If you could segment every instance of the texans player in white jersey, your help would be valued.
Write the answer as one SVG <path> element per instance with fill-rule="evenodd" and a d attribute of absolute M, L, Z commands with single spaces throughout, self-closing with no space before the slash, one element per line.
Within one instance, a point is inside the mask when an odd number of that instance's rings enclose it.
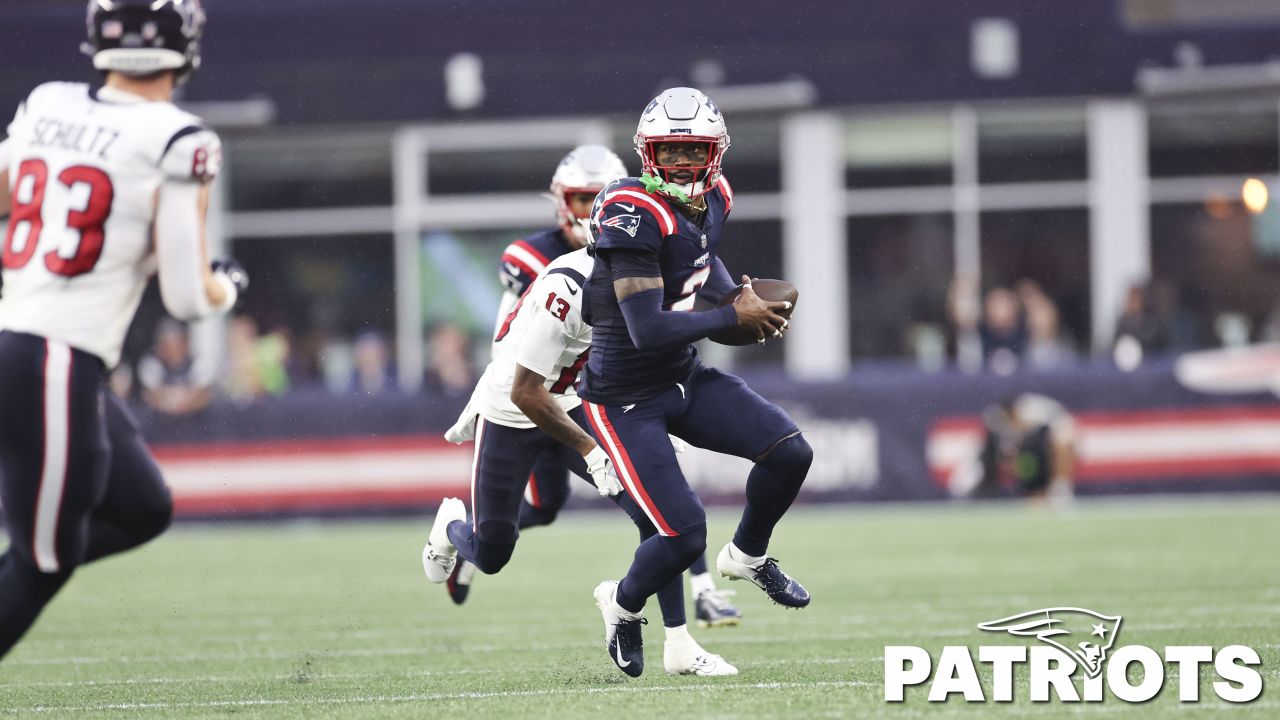
<path fill-rule="evenodd" d="M 204 227 L 209 184 L 219 168 L 220 148 L 217 136 L 170 102 L 175 88 L 197 68 L 204 15 L 199 0 L 90 0 L 86 51 L 104 77 L 103 87 L 54 82 L 38 86 L 21 105 L 0 148 L 0 217 L 9 216 L 3 247 L 3 292 L 0 302 L 0 496 L 8 521 L 10 546 L 0 560 L 0 657 L 9 652 L 79 565 L 141 545 L 165 531 L 171 518 L 171 496 L 133 418 L 105 384 L 107 370 L 118 364 L 123 340 L 150 275 L 158 271 L 164 305 L 179 320 L 198 319 L 231 309 L 248 279 L 235 264 L 209 264 Z"/>
<path fill-rule="evenodd" d="M 472 481 L 472 523 L 468 524 L 466 506 L 456 498 L 446 499 L 439 510 L 423 553 L 424 572 L 433 583 L 447 583 L 457 562 L 467 561 L 488 575 L 499 572 L 511 558 L 521 527 L 518 523 L 522 494 L 535 459 L 550 456 L 593 484 L 625 510 L 639 529 L 641 542 L 658 532 L 636 503 L 625 494 L 603 450 L 589 434 L 574 386 L 591 342 L 591 327 L 581 319 L 582 286 L 594 263 L 584 248 L 554 259 L 518 301 L 495 335 L 494 356 L 478 383 L 467 410 L 445 437 L 457 443 L 474 438 L 475 448 Z M 713 676 L 735 675 L 738 671 L 721 657 L 704 650 L 687 631 L 682 580 L 679 575 L 657 592 L 666 630 L 663 665 L 668 673 Z"/>
<path fill-rule="evenodd" d="M 597 194 L 610 182 L 626 176 L 626 167 L 614 152 L 601 145 L 581 145 L 565 155 L 553 174 L 547 196 L 554 202 L 557 226 L 517 239 L 506 248 L 499 263 L 499 278 L 505 288 L 494 330 L 495 338 L 525 292 L 553 260 L 587 245 L 589 239 L 589 216 Z M 537 457 L 530 472 L 519 512 L 518 529 L 550 525 L 569 498 L 569 468 L 558 458 L 558 451 L 548 451 Z M 695 618 L 700 625 L 712 627 L 738 625 L 743 615 L 728 599 L 734 592 L 716 588 L 703 555 L 690 567 L 690 585 L 694 599 Z M 464 559 L 458 561 L 446 584 L 451 600 L 462 605 L 469 595 L 476 573 L 476 566 Z M 494 395 L 507 398 L 514 378 L 507 373 L 493 387 Z M 462 414 L 461 427 L 468 427 L 474 413 L 470 404 Z M 496 338 L 491 347 L 491 357 L 497 358 L 503 352 Z M 508 363 L 503 368 L 515 367 Z"/>

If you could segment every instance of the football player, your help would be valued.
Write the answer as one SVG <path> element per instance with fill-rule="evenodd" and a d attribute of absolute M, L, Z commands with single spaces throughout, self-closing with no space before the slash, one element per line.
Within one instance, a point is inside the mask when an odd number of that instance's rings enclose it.
<path fill-rule="evenodd" d="M 551 180 L 548 196 L 555 205 L 557 226 L 512 242 L 504 251 L 499 266 L 499 277 L 505 288 L 495 329 L 495 337 L 527 289 L 551 261 L 587 244 L 590 212 L 596 196 L 606 184 L 627 174 L 622 161 L 608 148 L 598 145 L 583 145 L 572 150 L 561 160 Z M 569 497 L 569 469 L 559 458 L 557 452 L 545 452 L 535 460 L 521 504 L 518 525 L 520 530 L 551 524 Z M 718 590 L 708 570 L 705 556 L 700 556 L 690 569 L 690 584 L 693 594 L 696 620 L 702 626 L 725 626 L 740 624 L 742 613 L 728 600 L 733 591 Z M 458 561 L 447 583 L 450 598 L 457 604 L 465 603 L 477 568 L 464 559 Z M 505 393 L 512 380 L 505 377 L 495 391 Z M 491 358 L 499 354 L 497 339 L 491 347 Z"/>
<path fill-rule="evenodd" d="M 637 677 L 643 670 L 641 615 L 646 599 L 679 575 L 707 549 L 705 511 L 683 475 L 667 437 L 668 432 L 697 447 L 750 459 L 756 463 L 746 481 L 746 507 L 733 539 L 720 550 L 716 566 L 723 577 L 755 583 L 777 604 L 802 608 L 811 601 L 807 591 L 766 554 L 773 529 L 794 500 L 812 462 L 812 450 L 788 414 L 749 389 L 739 378 L 704 366 L 691 343 L 719 331 L 741 326 L 761 340 L 781 336 L 789 323 L 780 313 L 790 308 L 786 302 L 765 302 L 752 291 L 748 277 L 735 302 L 707 311 L 694 311 L 696 297 L 716 302 L 736 286 L 716 254 L 726 220 L 732 209 L 733 193 L 720 168 L 730 141 L 722 114 L 712 100 L 694 88 L 672 88 L 652 100 L 642 113 L 634 143 L 643 164 L 643 176 L 614 182 L 598 195 L 593 211 L 595 264 L 585 289 L 585 320 L 593 326 L 591 350 L 579 390 L 593 434 L 605 447 L 627 491 L 658 529 L 658 534 L 642 542 L 623 580 L 602 582 L 593 592 L 605 622 L 609 656 L 625 673 Z"/>
<path fill-rule="evenodd" d="M 105 79 L 102 87 L 54 82 L 38 86 L 20 106 L 0 148 L 0 214 L 9 216 L 2 254 L 4 293 L 0 303 L 0 496 L 8 519 L 10 546 L 0 560 L 0 657 L 10 650 L 79 565 L 141 545 L 162 533 L 171 521 L 171 497 L 132 417 L 117 397 L 106 389 L 107 370 L 118 364 L 124 337 L 150 275 L 158 269 L 163 302 L 171 314 L 187 321 L 230 310 L 248 280 L 235 264 L 209 264 L 205 229 L 209 184 L 220 167 L 220 140 L 198 119 L 171 104 L 174 89 L 197 69 L 204 14 L 199 0 L 91 0 L 88 4 L 88 40 L 83 47 Z"/>
<path fill-rule="evenodd" d="M 582 285 L 594 262 L 583 248 L 555 259 L 529 287 L 501 325 L 495 337 L 494 357 L 477 385 L 470 404 L 478 416 L 465 412 L 446 437 L 456 442 L 474 438 L 471 523 L 466 523 L 467 511 L 460 499 L 446 499 L 439 510 L 423 553 L 424 572 L 433 583 L 448 582 L 457 563 L 465 561 L 487 574 L 498 573 L 509 561 L 519 535 L 522 491 L 536 458 L 548 456 L 594 484 L 602 495 L 611 495 L 639 527 L 642 541 L 657 531 L 641 510 L 625 495 L 604 451 L 585 430 L 585 421 L 574 386 L 590 345 L 591 329 L 581 320 Z M 700 647 L 687 631 L 682 581 L 679 573 L 657 592 L 665 624 L 664 667 L 669 674 L 736 675 L 736 668 Z"/>

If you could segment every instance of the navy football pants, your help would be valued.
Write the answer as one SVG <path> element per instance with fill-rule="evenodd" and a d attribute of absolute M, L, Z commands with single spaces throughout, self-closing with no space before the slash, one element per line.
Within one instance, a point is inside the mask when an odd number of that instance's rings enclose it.
<path fill-rule="evenodd" d="M 132 416 L 120 400 L 105 388 L 103 363 L 95 356 L 37 336 L 0 331 L 0 490 L 11 544 L 0 560 L 0 658 L 12 648 L 79 565 L 141 545 L 162 533 L 170 525 L 172 498 Z"/>
<path fill-rule="evenodd" d="M 512 428 L 488 421 L 480 417 L 476 419 L 475 452 L 472 480 L 471 523 L 453 522 L 448 529 L 449 540 L 457 547 L 460 557 L 475 564 L 483 573 L 492 574 L 499 572 L 511 558 L 519 535 L 522 502 L 530 474 L 539 458 L 551 458 L 587 481 L 592 482 L 583 457 L 537 428 Z M 657 590 L 666 626 L 685 625 L 683 584 L 678 572 L 675 578 Z M 612 498 L 631 518 L 639 530 L 642 541 L 656 534 L 657 530 L 635 503 L 625 493 Z M 578 424 L 585 427 L 583 412 L 580 406 L 567 414 Z"/>
<path fill-rule="evenodd" d="M 706 548 L 706 520 L 703 505 L 683 475 L 667 435 L 671 433 L 700 448 L 752 460 L 757 463 L 747 480 L 747 505 L 734 540 L 738 547 L 749 554 L 764 555 L 772 529 L 793 501 L 806 474 L 813 455 L 793 420 L 780 408 L 761 397 L 735 376 L 697 364 L 686 379 L 653 398 L 624 407 L 583 402 L 593 432 L 610 456 L 627 491 L 658 529 L 661 536 L 644 542 L 619 590 L 619 603 L 628 610 L 639 611 L 646 598 L 667 582 L 673 573 L 678 577 Z"/>

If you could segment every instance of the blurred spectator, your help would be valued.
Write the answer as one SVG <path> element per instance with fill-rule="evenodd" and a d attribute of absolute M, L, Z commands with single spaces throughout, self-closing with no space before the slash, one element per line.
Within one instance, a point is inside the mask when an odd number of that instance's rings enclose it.
<path fill-rule="evenodd" d="M 184 415 L 200 410 L 210 403 L 213 373 L 206 363 L 200 363 L 192 357 L 187 333 L 184 326 L 174 321 L 163 321 L 157 328 L 152 352 L 139 361 L 137 372 L 142 398 L 149 407 L 168 415 Z"/>
<path fill-rule="evenodd" d="M 475 368 L 470 356 L 470 339 L 461 329 L 450 323 L 442 323 L 433 330 L 430 339 L 430 365 L 427 372 L 426 383 L 427 387 L 447 396 L 459 396 L 469 394 L 472 390 L 476 377 Z"/>
<path fill-rule="evenodd" d="M 984 301 L 982 320 L 978 328 L 987 369 L 1000 375 L 1010 375 L 1019 368 L 1027 342 L 1027 331 L 1025 318 L 1016 295 L 1010 289 L 999 287 L 989 290 Z"/>
<path fill-rule="evenodd" d="M 355 393 L 372 395 L 397 389 L 390 359 L 390 350 L 387 340 L 379 333 L 370 331 L 360 335 L 355 342 L 353 353 L 353 372 L 351 382 L 351 387 Z"/>
<path fill-rule="evenodd" d="M 1027 342 L 1025 354 L 1026 365 L 1032 369 L 1044 370 L 1062 367 L 1075 361 L 1077 357 L 1073 345 L 1065 336 L 1062 330 L 1057 305 L 1034 280 L 1024 279 L 1016 282 L 1016 291 L 1024 312 L 1027 331 Z"/>
<path fill-rule="evenodd" d="M 277 329 L 257 340 L 255 353 L 262 390 L 267 394 L 277 396 L 287 393 L 291 386 L 289 370 L 290 364 L 291 343 L 288 331 L 284 329 Z"/>
<path fill-rule="evenodd" d="M 126 363 L 122 363 L 110 372 L 108 382 L 110 389 L 119 397 L 126 400 L 132 399 L 135 386 L 133 369 Z"/>
<path fill-rule="evenodd" d="M 1121 316 L 1118 320 L 1115 331 L 1115 344 L 1129 343 L 1123 339 L 1127 337 L 1135 341 L 1145 356 L 1165 350 L 1168 345 L 1168 333 L 1162 322 L 1149 307 L 1146 287 L 1142 285 L 1134 285 L 1129 289 Z"/>

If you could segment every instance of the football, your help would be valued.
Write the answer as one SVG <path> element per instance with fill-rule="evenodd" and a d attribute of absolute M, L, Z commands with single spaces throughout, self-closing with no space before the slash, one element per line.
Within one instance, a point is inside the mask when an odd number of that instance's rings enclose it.
<path fill-rule="evenodd" d="M 789 319 L 794 311 L 798 296 L 798 289 L 788 281 L 773 279 L 753 279 L 752 286 L 755 293 L 764 300 L 769 302 L 786 301 L 791 302 L 791 309 L 778 313 Z M 711 334 L 709 338 L 716 343 L 734 346 L 750 345 L 757 342 L 757 338 L 753 332 L 741 327 L 735 327 Z M 741 284 L 722 297 L 718 305 L 722 306 L 735 302 L 742 290 Z"/>

